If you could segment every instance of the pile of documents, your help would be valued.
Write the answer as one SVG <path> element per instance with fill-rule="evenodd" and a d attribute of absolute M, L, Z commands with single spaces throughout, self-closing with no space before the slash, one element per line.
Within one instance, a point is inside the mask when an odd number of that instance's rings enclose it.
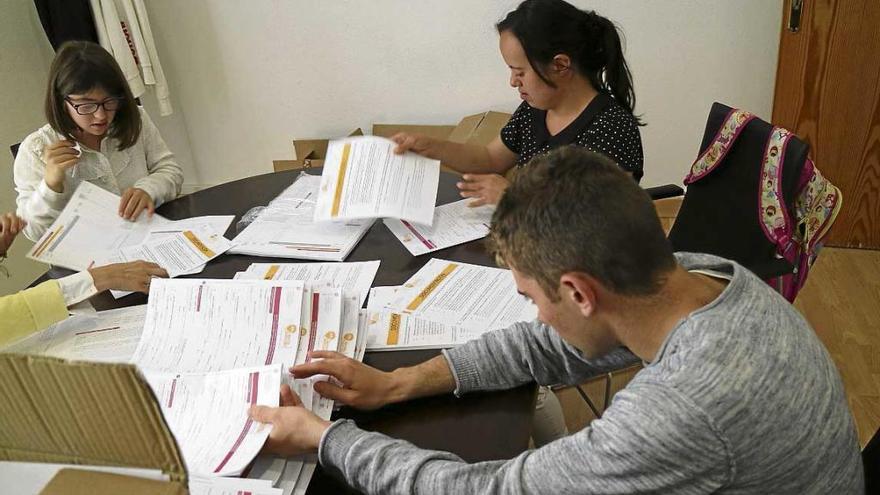
<path fill-rule="evenodd" d="M 166 269 L 170 277 L 201 272 L 207 262 L 227 251 L 232 244 L 222 236 L 235 216 L 206 216 L 173 221 L 156 214 L 151 217 L 143 212 L 134 223 L 118 216 L 120 197 L 88 182 L 81 182 L 60 215 L 26 255 L 33 260 L 78 271 L 106 264 L 139 260 L 154 262 Z M 117 297 L 128 293 L 114 291 Z"/>
<path fill-rule="evenodd" d="M 483 238 L 488 235 L 492 217 L 495 208 L 491 205 L 485 205 L 477 207 L 467 206 L 473 200 L 465 199 L 434 208 L 433 223 L 429 226 L 416 224 L 405 220 L 393 219 L 385 219 L 384 223 L 392 233 L 412 255 L 417 256 Z"/>
<path fill-rule="evenodd" d="M 478 337 L 487 331 L 506 327 L 516 322 L 534 320 L 537 316 L 537 308 L 517 291 L 514 279 L 509 270 L 436 259 L 430 260 L 401 287 L 374 287 L 370 293 L 367 310 L 368 314 L 366 345 L 368 350 L 397 350 L 453 347 Z"/>
<path fill-rule="evenodd" d="M 289 383 L 299 394 L 305 406 L 327 420 L 332 412 L 333 402 L 313 393 L 314 380 L 293 380 L 286 370 L 293 365 L 309 361 L 313 350 L 334 350 L 360 361 L 365 351 L 365 313 L 361 309 L 360 293 L 335 287 L 329 283 L 285 280 L 158 280 L 151 285 L 149 305 L 73 317 L 7 348 L 3 352 L 42 354 L 79 359 L 130 362 L 139 366 L 159 401 L 162 411 L 178 443 L 190 473 L 203 485 L 216 476 L 238 476 L 254 460 L 268 435 L 270 427 L 254 423 L 246 414 L 251 404 L 278 406 L 280 383 Z M 259 460 L 255 466 L 282 464 L 279 477 L 270 483 L 284 493 L 306 488 L 316 465 L 313 459 Z M 360 279 L 369 286 L 379 262 L 356 268 L 367 271 Z"/>
<path fill-rule="evenodd" d="M 322 177 L 301 173 L 291 186 L 287 188 L 264 208 L 248 226 L 237 235 L 230 253 L 258 256 L 330 261 L 343 261 L 373 224 L 373 219 L 353 220 L 340 223 L 315 223 L 315 204 Z"/>

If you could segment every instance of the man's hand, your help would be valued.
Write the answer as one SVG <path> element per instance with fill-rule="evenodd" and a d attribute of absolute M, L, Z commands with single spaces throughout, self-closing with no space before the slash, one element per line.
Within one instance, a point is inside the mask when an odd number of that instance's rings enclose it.
<path fill-rule="evenodd" d="M 474 198 L 475 200 L 469 203 L 468 206 L 475 207 L 489 204 L 493 205 L 497 204 L 509 184 L 506 178 L 497 174 L 464 174 L 461 181 L 457 183 L 461 196 L 465 198 Z"/>
<path fill-rule="evenodd" d="M 126 291 L 135 291 L 149 293 L 150 283 L 153 277 L 168 278 L 167 272 L 157 264 L 144 261 L 135 261 L 131 262 L 112 264 L 89 269 L 94 281 L 94 285 L 99 292 L 110 289 Z"/>
<path fill-rule="evenodd" d="M 311 355 L 314 360 L 308 363 L 295 366 L 290 369 L 296 379 L 302 379 L 317 375 L 328 375 L 336 379 L 342 386 L 337 385 L 331 381 L 320 381 L 315 384 L 315 391 L 322 396 L 356 408 L 370 410 L 379 408 L 387 404 L 400 401 L 406 398 L 391 373 L 381 371 L 349 358 L 339 353 L 330 351 L 314 351 Z"/>
<path fill-rule="evenodd" d="M 146 210 L 149 217 L 151 217 L 155 210 L 155 206 L 153 200 L 148 193 L 141 189 L 137 188 L 128 188 L 123 194 L 120 201 L 118 214 L 121 217 L 131 221 L 136 221 L 140 215 L 142 211 Z"/>
<path fill-rule="evenodd" d="M 285 456 L 290 456 L 317 451 L 324 431 L 330 426 L 330 422 L 323 420 L 310 411 L 304 408 L 298 396 L 286 384 L 281 386 L 281 395 L 280 399 L 281 407 L 275 408 L 267 406 L 251 406 L 249 413 L 250 417 L 257 422 L 273 425 L 268 439 L 262 450 L 263 452 Z"/>
<path fill-rule="evenodd" d="M 0 257 L 5 256 L 18 233 L 22 231 L 27 224 L 24 220 L 18 217 L 13 213 L 6 213 L 0 217 Z"/>

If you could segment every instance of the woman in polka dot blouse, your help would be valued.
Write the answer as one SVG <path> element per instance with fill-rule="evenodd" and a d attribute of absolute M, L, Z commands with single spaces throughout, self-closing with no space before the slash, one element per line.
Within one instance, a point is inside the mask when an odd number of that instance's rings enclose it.
<path fill-rule="evenodd" d="M 462 144 L 439 140 L 416 134 L 400 133 L 391 138 L 398 144 L 397 152 L 411 151 L 443 162 L 464 175 L 458 186 L 463 197 L 473 198 L 472 206 L 497 203 L 509 183 L 502 175 L 513 167 L 525 166 L 532 157 L 565 145 L 577 145 L 607 155 L 638 181 L 643 175 L 643 155 L 638 118 L 633 113 L 635 98 L 631 75 L 623 54 L 618 30 L 611 21 L 591 11 L 583 11 L 562 0 L 526 0 L 496 25 L 500 38 L 500 51 L 511 72 L 510 85 L 517 90 L 523 101 L 498 136 L 487 146 Z"/>

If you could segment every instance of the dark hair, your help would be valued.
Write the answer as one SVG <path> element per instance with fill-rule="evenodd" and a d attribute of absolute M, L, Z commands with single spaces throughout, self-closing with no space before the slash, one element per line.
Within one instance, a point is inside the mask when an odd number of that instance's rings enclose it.
<path fill-rule="evenodd" d="M 610 20 L 591 11 L 583 11 L 562 0 L 525 0 L 496 25 L 497 32 L 501 33 L 509 31 L 519 40 L 532 67 L 541 79 L 552 87 L 556 87 L 545 74 L 545 70 L 556 55 L 564 54 L 569 56 L 575 69 L 590 81 L 596 90 L 609 94 L 632 114 L 636 102 L 631 73 L 623 54 L 620 36 L 616 27 Z M 637 116 L 636 123 L 643 125 Z"/>
<path fill-rule="evenodd" d="M 84 41 L 67 41 L 59 48 L 50 69 L 44 106 L 47 120 L 53 129 L 67 138 L 73 140 L 73 133 L 79 129 L 65 107 L 65 98 L 72 94 L 86 93 L 93 89 L 100 88 L 109 94 L 123 99 L 116 113 L 107 135 L 120 141 L 119 149 L 125 149 L 134 145 L 140 135 L 142 124 L 136 101 L 123 73 L 114 58 L 98 44 Z"/>
<path fill-rule="evenodd" d="M 536 280 L 550 299 L 556 302 L 560 276 L 568 272 L 580 272 L 588 274 L 617 294 L 645 296 L 657 293 L 666 274 L 677 265 L 649 195 L 634 182 L 631 177 L 603 155 L 574 146 L 565 146 L 533 159 L 527 167 L 522 168 L 499 202 L 492 221 L 489 245 L 499 262 L 507 265 Z"/>

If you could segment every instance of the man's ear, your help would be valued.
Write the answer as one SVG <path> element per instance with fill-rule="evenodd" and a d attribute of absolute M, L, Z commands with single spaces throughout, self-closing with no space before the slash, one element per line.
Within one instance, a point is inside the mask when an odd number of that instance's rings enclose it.
<path fill-rule="evenodd" d="M 564 54 L 556 54 L 551 62 L 551 66 L 554 72 L 560 75 L 566 75 L 570 72 L 571 66 L 571 59 L 568 55 Z"/>
<path fill-rule="evenodd" d="M 571 303 L 578 307 L 581 313 L 585 317 L 589 317 L 595 314 L 598 294 L 597 287 L 598 282 L 592 277 L 586 274 L 578 272 L 570 272 L 563 274 L 560 278 L 560 287 L 559 292 L 561 297 Z"/>

